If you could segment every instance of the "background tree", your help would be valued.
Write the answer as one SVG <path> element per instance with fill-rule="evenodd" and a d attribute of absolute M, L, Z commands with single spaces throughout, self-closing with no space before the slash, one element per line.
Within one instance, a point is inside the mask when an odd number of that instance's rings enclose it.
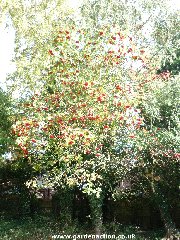
<path fill-rule="evenodd" d="M 169 71 L 173 74 L 178 74 L 179 70 L 179 25 L 180 27 L 179 18 L 179 10 L 173 10 L 171 7 L 172 2 L 168 1 L 163 2 L 161 1 L 157 1 L 155 2 L 150 0 L 146 1 L 137 0 L 131 1 L 110 1 L 106 0 L 96 1 L 97 0 L 92 1 L 86 0 L 88 1 L 83 1 L 81 8 L 81 18 L 82 16 L 81 24 L 87 26 L 91 32 L 95 30 L 93 29 L 100 28 L 104 25 L 109 24 L 113 26 L 113 24 L 118 24 L 122 30 L 133 36 L 135 42 L 149 49 L 151 53 L 151 57 L 157 55 L 161 58 L 162 64 L 161 68 L 158 72 Z"/>
<path fill-rule="evenodd" d="M 49 47 L 52 36 L 58 32 L 59 28 L 59 23 L 63 24 L 63 22 L 67 21 L 68 14 L 72 13 L 72 9 L 65 3 L 67 2 L 62 0 L 42 1 L 34 1 L 16 0 L 12 1 L 7 0 L 1 1 L 0 18 L 0 22 L 4 22 L 7 18 L 11 21 L 14 28 L 16 32 L 15 39 L 15 55 L 13 60 L 16 66 L 16 71 L 9 76 L 9 80 L 8 84 L 12 86 L 14 90 L 20 94 L 21 91 L 25 95 L 24 89 L 27 89 L 26 94 L 34 88 L 41 88 L 44 83 L 44 78 L 42 82 L 42 76 L 46 73 L 47 63 L 46 61 Z"/>
<path fill-rule="evenodd" d="M 157 81 L 156 86 L 149 96 L 147 95 L 143 102 L 141 104 L 142 114 L 144 118 L 145 128 L 137 134 L 136 140 L 131 143 L 132 152 L 134 153 L 132 165 L 131 169 L 127 175 L 127 178 L 131 179 L 132 187 L 130 192 L 136 195 L 143 195 L 150 199 L 158 206 L 168 237 L 176 233 L 176 229 L 171 217 L 169 209 L 173 204 L 176 205 L 176 199 L 178 199 L 179 191 L 178 171 L 179 159 L 179 114 L 179 77 L 177 77 L 161 82 Z M 128 193 L 129 189 L 126 189 L 124 193 L 120 192 L 120 196 L 124 196 Z"/>
<path fill-rule="evenodd" d="M 162 65 L 161 67 L 158 71 L 158 73 L 163 72 L 169 72 L 173 75 L 178 75 L 180 71 L 180 53 L 179 49 L 176 49 L 173 55 L 173 51 L 169 53 L 170 54 L 166 57 L 165 61 L 162 61 Z"/>
<path fill-rule="evenodd" d="M 1 89 L 0 90 L 0 159 L 2 156 L 2 154 L 4 154 L 8 152 L 8 147 L 9 147 L 12 140 L 11 130 L 12 122 L 12 105 L 11 101 L 10 96 Z"/>
<path fill-rule="evenodd" d="M 124 1 L 120 0 L 116 1 L 101 0 L 99 1 L 95 0 L 91 1 L 87 0 L 83 2 L 81 8 L 82 24 L 86 25 L 88 28 L 92 29 L 96 28 L 100 28 L 105 25 L 109 24 L 112 26 L 116 24 L 123 30 L 133 35 L 137 40 L 141 39 L 141 44 L 148 44 L 152 40 L 150 37 L 152 32 L 157 24 L 166 18 L 168 10 L 168 1 L 163 2 L 161 1 L 156 1 L 156 4 L 153 0 L 144 1 L 138 0 L 128 1 L 130 0 Z"/>
<path fill-rule="evenodd" d="M 180 10 L 178 10 L 174 12 L 168 11 L 166 15 L 161 20 L 156 22 L 155 24 L 155 28 L 153 30 L 152 37 L 153 37 L 156 49 L 159 51 L 159 55 L 161 56 L 162 60 L 162 65 L 159 71 L 160 72 L 167 71 L 171 72 L 171 74 L 175 75 L 179 74 L 179 55 L 180 37 L 179 33 L 180 29 L 179 27 L 180 23 L 179 18 L 180 20 L 179 11 Z"/>
<path fill-rule="evenodd" d="M 27 161 L 27 159 L 21 155 L 20 155 L 16 145 L 16 136 L 14 135 L 12 125 L 16 121 L 17 117 L 20 113 L 17 107 L 17 102 L 11 98 L 11 95 L 1 89 L 0 90 L 0 179 L 1 191 L 0 195 L 1 199 L 1 206 L 0 210 L 2 214 L 6 209 L 10 216 L 15 215 L 14 207 L 15 209 L 14 202 L 11 201 L 11 197 L 7 202 L 7 197 L 11 196 L 15 197 L 15 201 L 17 198 L 18 200 L 16 207 L 17 212 L 18 216 L 23 216 L 21 215 L 32 213 L 32 204 L 34 200 L 33 194 L 29 192 L 29 190 L 25 184 L 27 180 L 31 179 L 35 172 Z"/>

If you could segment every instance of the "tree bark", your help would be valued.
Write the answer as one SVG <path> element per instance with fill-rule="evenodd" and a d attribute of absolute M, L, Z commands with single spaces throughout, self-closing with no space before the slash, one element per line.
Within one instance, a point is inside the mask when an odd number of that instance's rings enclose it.
<path fill-rule="evenodd" d="M 96 195 L 90 195 L 89 198 L 89 200 L 91 212 L 92 224 L 93 222 L 94 230 L 96 235 L 101 235 L 102 231 L 103 220 L 102 211 L 103 197 L 97 198 Z M 97 239 L 99 239 L 98 237 Z"/>

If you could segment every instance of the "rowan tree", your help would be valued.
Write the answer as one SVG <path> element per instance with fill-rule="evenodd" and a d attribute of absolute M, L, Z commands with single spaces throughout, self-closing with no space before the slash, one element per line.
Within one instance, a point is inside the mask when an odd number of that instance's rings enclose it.
<path fill-rule="evenodd" d="M 43 89 L 34 93 L 32 97 L 22 105 L 23 112 L 14 126 L 14 132 L 18 136 L 17 143 L 21 152 L 26 157 L 33 168 L 41 174 L 45 186 L 77 187 L 88 195 L 94 216 L 94 223 L 97 227 L 97 234 L 100 230 L 102 225 L 102 215 L 101 208 L 104 195 L 114 187 L 133 167 L 132 163 L 136 155 L 136 151 L 131 147 L 134 143 L 138 144 L 145 130 L 141 109 L 141 104 L 157 86 L 157 82 L 162 83 L 167 78 L 166 73 L 160 75 L 156 74 L 155 62 L 150 62 L 145 49 L 140 49 L 135 46 L 131 37 L 120 31 L 117 27 L 111 28 L 107 26 L 100 31 L 89 33 L 84 29 L 76 29 L 75 26 L 60 30 L 49 51 L 49 71 Z M 37 180 L 33 179 L 30 184 L 37 186 Z M 138 149 L 144 148 L 143 144 Z"/>

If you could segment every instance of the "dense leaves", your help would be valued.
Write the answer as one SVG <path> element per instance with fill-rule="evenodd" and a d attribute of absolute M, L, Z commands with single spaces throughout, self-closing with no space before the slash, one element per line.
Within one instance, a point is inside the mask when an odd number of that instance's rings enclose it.
<path fill-rule="evenodd" d="M 50 168 L 57 177 L 57 182 L 62 181 L 68 184 L 90 189 L 94 186 L 98 189 L 102 184 L 102 177 L 110 167 L 111 159 L 115 153 L 113 153 L 116 132 L 123 128 L 130 129 L 123 132 L 126 137 L 133 138 L 132 131 L 140 127 L 143 121 L 140 116 L 140 111 L 136 108 L 137 100 L 135 97 L 139 88 L 138 81 L 134 82 L 127 74 L 127 80 L 122 80 L 122 74 L 126 74 L 124 64 L 129 61 L 143 61 L 143 56 L 144 50 L 139 52 L 139 56 L 134 54 L 131 46 L 132 39 L 122 33 L 118 32 L 115 27 L 113 31 L 107 28 L 90 36 L 83 30 L 79 30 L 69 29 L 60 31 L 58 37 L 54 40 L 54 44 L 49 51 L 51 62 L 48 81 L 43 91 L 35 94 L 30 101 L 24 104 L 25 108 L 24 113 L 23 122 L 16 122 L 15 131 L 19 137 L 17 142 L 21 147 L 25 155 L 30 154 L 31 161 L 34 161 L 34 167 L 41 171 Z M 33 155 L 39 158 L 38 163 Z M 130 87 L 129 81 L 133 82 Z"/>
<path fill-rule="evenodd" d="M 15 47 L 14 52 L 15 52 L 13 60 L 16 66 L 16 71 L 11 75 L 9 79 L 8 84 L 12 86 L 12 90 L 21 95 L 23 93 L 24 96 L 28 94 L 28 91 L 32 90 L 35 85 L 37 89 L 41 87 L 41 80 L 47 66 L 46 62 L 47 54 L 49 48 L 49 44 L 53 35 L 58 31 L 59 26 L 59 22 L 63 23 L 67 17 L 72 11 L 68 6 L 65 1 L 61 0 L 43 1 L 34 1 L 16 0 L 10 1 L 6 0 L 1 2 L 0 15 L 0 22 L 6 22 L 7 18 L 11 22 L 12 26 L 16 32 L 15 39 Z"/>
<path fill-rule="evenodd" d="M 158 157 L 167 154 L 169 150 L 176 154 L 177 149 L 173 150 L 171 146 L 163 145 L 161 138 L 156 131 L 157 120 L 161 126 L 162 111 L 164 107 L 168 110 L 161 95 L 167 87 L 166 79 L 169 77 L 164 73 L 160 75 L 156 75 L 156 68 L 151 67 L 144 50 L 134 46 L 133 39 L 116 28 L 112 29 L 108 27 L 89 35 L 85 29 L 77 30 L 73 27 L 68 29 L 62 29 L 54 40 L 52 47 L 49 51 L 50 61 L 49 75 L 42 91 L 36 92 L 30 100 L 23 104 L 24 109 L 21 117 L 14 127 L 15 133 L 18 137 L 17 142 L 25 156 L 29 159 L 35 170 L 39 171 L 43 176 L 45 184 L 53 186 L 61 184 L 78 187 L 89 194 L 95 192 L 98 197 L 103 188 L 111 189 L 114 183 L 124 178 L 125 172 L 130 172 L 136 164 L 148 171 L 149 162 L 143 164 L 144 158 L 150 161 L 147 156 L 151 151 Z M 169 129 L 167 124 L 172 124 L 169 118 L 176 115 L 177 109 L 177 101 L 164 118 L 162 127 Z M 178 123 L 173 122 L 175 128 Z"/>
<path fill-rule="evenodd" d="M 12 116 L 12 107 L 11 103 L 10 98 L 1 88 L 0 91 L 0 156 L 1 158 L 2 154 L 6 152 L 11 141 L 12 141 L 11 134 Z"/>
<path fill-rule="evenodd" d="M 165 62 L 162 63 L 162 66 L 160 70 L 159 68 L 159 72 L 168 71 L 172 73 L 174 75 L 178 75 L 180 71 L 180 52 L 178 48 L 173 55 L 171 51 L 169 54 L 169 55 L 165 61 Z"/>

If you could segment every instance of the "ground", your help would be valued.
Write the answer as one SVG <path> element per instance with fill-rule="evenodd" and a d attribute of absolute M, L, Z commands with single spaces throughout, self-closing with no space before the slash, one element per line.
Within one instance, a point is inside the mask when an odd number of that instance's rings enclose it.
<path fill-rule="evenodd" d="M 66 225 L 62 223 L 53 217 L 49 216 L 41 215 L 37 215 L 31 218 L 26 217 L 19 219 L 9 218 L 6 216 L 0 217 L 0 239 L 3 240 L 47 240 L 54 239 L 51 237 L 55 235 L 66 234 L 77 235 L 81 234 L 85 235 L 86 234 L 93 234 L 92 229 L 86 226 L 82 227 L 77 224 Z M 132 226 L 125 226 L 121 224 L 113 223 L 104 225 L 104 233 L 109 234 L 114 234 L 119 235 L 123 240 L 123 236 L 127 236 L 131 237 L 135 236 L 134 240 L 158 240 L 162 239 L 165 234 L 163 230 L 160 229 L 155 231 L 141 231 L 138 227 Z"/>

